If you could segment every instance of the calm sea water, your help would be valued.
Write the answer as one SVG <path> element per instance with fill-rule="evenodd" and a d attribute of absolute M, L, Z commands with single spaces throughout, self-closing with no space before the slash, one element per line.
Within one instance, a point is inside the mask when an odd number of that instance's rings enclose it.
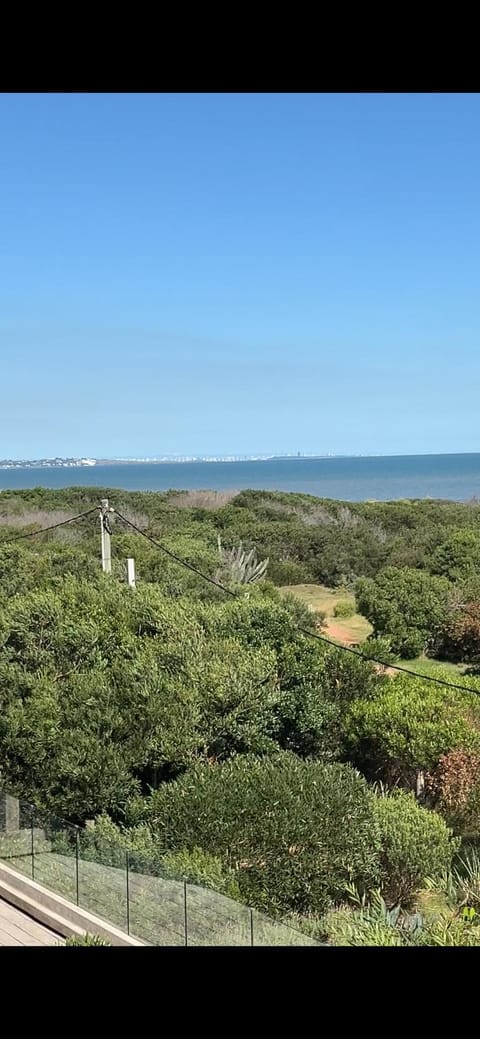
<path fill-rule="evenodd" d="M 204 489 L 220 490 L 265 489 L 307 493 L 322 497 L 355 501 L 371 499 L 382 500 L 430 497 L 463 501 L 480 495 L 480 454 L 452 454 L 356 458 L 290 459 L 266 461 L 108 465 L 70 469 L 30 469 L 0 470 L 0 489 L 16 489 L 40 486 L 55 488 L 74 486 L 95 486 L 133 490 Z"/>

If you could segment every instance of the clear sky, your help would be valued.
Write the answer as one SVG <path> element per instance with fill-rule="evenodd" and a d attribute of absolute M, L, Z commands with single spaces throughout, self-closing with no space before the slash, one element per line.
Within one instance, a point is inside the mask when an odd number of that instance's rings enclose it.
<path fill-rule="evenodd" d="M 456 94 L 49 94 L 0 95 L 0 328 L 3 368 L 0 392 L 0 458 L 63 455 L 124 456 L 273 452 L 394 453 L 480 451 L 480 95 Z"/>

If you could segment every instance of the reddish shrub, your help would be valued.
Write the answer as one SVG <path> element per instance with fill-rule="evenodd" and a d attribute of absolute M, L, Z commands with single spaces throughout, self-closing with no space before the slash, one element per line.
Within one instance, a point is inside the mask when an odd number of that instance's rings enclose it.
<path fill-rule="evenodd" d="M 475 663 L 480 662 L 480 602 L 477 600 L 458 607 L 449 615 L 444 624 L 438 632 L 435 643 L 435 654 L 449 660 Z"/>
<path fill-rule="evenodd" d="M 437 809 L 456 832 L 466 836 L 474 835 L 480 831 L 480 755 L 462 750 L 454 750 L 441 757 L 435 770 L 426 776 L 426 789 Z"/>

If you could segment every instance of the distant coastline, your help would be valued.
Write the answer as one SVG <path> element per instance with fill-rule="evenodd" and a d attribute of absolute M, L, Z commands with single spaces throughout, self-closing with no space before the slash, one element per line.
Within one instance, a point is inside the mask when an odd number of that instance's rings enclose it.
<path fill-rule="evenodd" d="M 258 454 L 254 455 L 196 456 L 171 456 L 143 458 L 98 459 L 95 464 L 102 465 L 152 465 L 202 463 L 206 464 L 219 463 L 254 462 L 265 462 L 286 461 L 291 462 L 305 460 L 315 460 L 332 458 L 350 457 L 341 455 L 325 454 L 297 454 L 283 455 L 264 455 Z"/>
<path fill-rule="evenodd" d="M 169 461 L 165 459 L 152 461 L 114 460 L 110 464 L 91 459 L 44 459 L 32 464 L 13 463 L 8 459 L 0 469 L 0 492 L 31 488 L 98 487 L 113 493 L 118 489 L 159 492 L 176 491 L 212 491 L 234 495 L 242 490 L 267 490 L 311 495 L 322 498 L 347 501 L 422 499 L 469 501 L 480 496 L 480 454 L 469 453 L 464 455 L 396 456 L 342 456 L 267 458 L 224 460 Z"/>
<path fill-rule="evenodd" d="M 108 467 L 174 465 L 255 463 L 302 462 L 380 459 L 403 459 L 468 458 L 479 457 L 477 452 L 424 453 L 408 454 L 359 453 L 355 454 L 316 453 L 311 454 L 298 452 L 289 454 L 261 454 L 239 455 L 197 456 L 168 455 L 136 458 L 122 458 L 62 457 L 34 459 L 0 459 L 0 470 L 10 471 L 32 469 L 90 469 L 96 467 Z"/>
<path fill-rule="evenodd" d="M 134 458 L 90 458 L 86 457 L 72 458 L 64 458 L 60 457 L 37 459 L 0 459 L 0 470 L 30 469 L 89 468 L 96 466 L 150 465 L 173 464 L 206 463 L 260 462 L 265 461 L 292 461 L 305 459 L 309 460 L 348 457 L 363 457 L 361 456 L 347 456 L 328 454 L 298 454 L 266 455 L 186 456 L 169 456 Z"/>

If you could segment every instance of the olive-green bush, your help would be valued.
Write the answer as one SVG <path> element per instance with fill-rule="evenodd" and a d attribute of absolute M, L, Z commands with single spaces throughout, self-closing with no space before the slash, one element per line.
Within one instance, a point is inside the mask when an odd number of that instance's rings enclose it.
<path fill-rule="evenodd" d="M 334 614 L 335 618 L 347 618 L 352 617 L 355 613 L 355 603 L 347 600 L 341 600 L 334 606 Z"/>
<path fill-rule="evenodd" d="M 380 829 L 381 849 L 381 887 L 386 903 L 391 906 L 399 904 L 408 905 L 427 877 L 436 880 L 451 867 L 453 856 L 459 847 L 460 841 L 452 837 L 452 833 L 439 815 L 418 804 L 413 794 L 398 790 L 387 796 L 381 795 L 376 797 L 374 803 L 376 818 Z"/>
<path fill-rule="evenodd" d="M 352 701 L 345 712 L 343 722 L 344 755 L 371 778 L 415 788 L 417 771 L 434 769 L 443 755 L 456 748 L 480 753 L 480 700 L 476 694 L 436 686 L 426 680 L 400 676 L 394 679 L 387 678 L 382 686 L 377 686 L 369 697 Z"/>
<path fill-rule="evenodd" d="M 286 752 L 268 758 L 238 757 L 222 765 L 192 769 L 173 783 L 165 784 L 152 795 L 147 810 L 147 819 L 160 845 L 168 852 L 199 848 L 222 859 L 223 863 L 235 872 L 242 898 L 248 903 L 272 912 L 323 911 L 330 901 L 341 897 L 347 885 L 353 881 L 363 889 L 378 880 L 380 846 L 379 831 L 371 795 L 364 779 L 348 765 L 303 761 L 294 755 Z"/>
<path fill-rule="evenodd" d="M 220 857 L 205 851 L 201 848 L 195 848 L 191 850 L 183 849 L 169 852 L 162 856 L 160 861 L 165 874 L 170 877 L 187 880 L 188 882 L 212 889 L 239 901 L 241 900 L 241 894 L 235 873 L 224 865 Z"/>

